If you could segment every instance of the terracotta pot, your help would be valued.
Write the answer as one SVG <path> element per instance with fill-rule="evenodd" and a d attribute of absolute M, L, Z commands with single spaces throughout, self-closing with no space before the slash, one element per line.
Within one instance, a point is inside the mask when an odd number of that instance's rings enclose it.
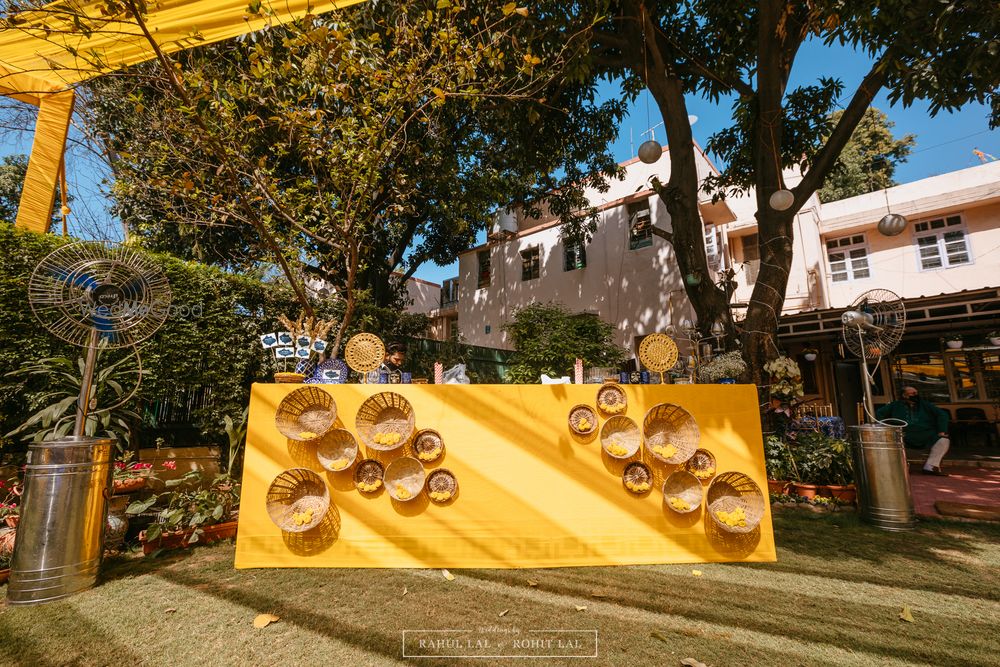
<path fill-rule="evenodd" d="M 133 479 L 115 480 L 113 482 L 113 493 L 116 495 L 120 495 L 133 493 L 145 487 L 146 485 L 146 479 L 142 477 L 132 478 Z"/>
<path fill-rule="evenodd" d="M 767 481 L 769 493 L 782 494 L 786 492 L 791 483 L 790 481 L 784 480 L 776 480 L 768 479 Z"/>
<path fill-rule="evenodd" d="M 800 483 L 795 481 L 792 485 L 794 493 L 799 496 L 809 499 L 814 499 L 822 487 L 818 485 Z"/>
<path fill-rule="evenodd" d="M 4 521 L 7 526 L 11 528 L 17 528 L 19 521 L 19 515 L 12 515 L 4 518 Z"/>
<path fill-rule="evenodd" d="M 10 568 L 6 569 L 0 570 L 0 584 L 4 584 L 8 581 L 10 574 Z"/>
<path fill-rule="evenodd" d="M 190 537 L 194 531 L 189 530 L 163 534 L 155 542 L 147 542 L 146 537 L 146 531 L 140 532 L 139 539 L 143 546 L 143 553 L 147 555 L 159 549 L 168 550 L 188 547 Z M 208 544 L 225 539 L 233 538 L 236 534 L 238 525 L 236 521 L 231 521 L 205 527 L 196 544 Z"/>
<path fill-rule="evenodd" d="M 824 494 L 843 502 L 852 503 L 856 502 L 857 492 L 855 485 L 850 484 L 848 485 L 827 485 L 823 487 Z"/>

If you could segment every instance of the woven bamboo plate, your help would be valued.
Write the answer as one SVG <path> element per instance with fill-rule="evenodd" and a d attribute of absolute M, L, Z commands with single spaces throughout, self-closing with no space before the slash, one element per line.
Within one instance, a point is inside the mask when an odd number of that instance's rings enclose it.
<path fill-rule="evenodd" d="M 384 481 L 387 492 L 393 499 L 404 502 L 410 501 L 419 496 L 424 487 L 426 479 L 426 473 L 420 461 L 412 457 L 404 456 L 392 461 L 385 469 Z"/>
<path fill-rule="evenodd" d="M 605 382 L 599 389 L 596 396 L 597 405 L 599 410 L 604 413 L 611 415 L 624 413 L 627 408 L 627 398 L 625 392 L 619 384 L 612 382 Z"/>
<path fill-rule="evenodd" d="M 330 496 L 326 483 L 316 472 L 303 468 L 295 468 L 283 471 L 271 482 L 266 495 L 266 507 L 269 517 L 283 532 L 300 533 L 315 527 L 321 522 L 329 508 Z"/>
<path fill-rule="evenodd" d="M 422 429 L 415 434 L 413 445 L 413 451 L 416 457 L 421 461 L 425 463 L 429 463 L 438 460 L 444 453 L 444 444 L 443 440 L 438 432 L 432 429 Z"/>
<path fill-rule="evenodd" d="M 320 439 L 317 449 L 317 457 L 320 463 L 325 469 L 335 472 L 346 470 L 355 462 L 359 450 L 357 441 L 351 433 L 344 429 L 333 429 Z"/>
<path fill-rule="evenodd" d="M 601 429 L 600 436 L 602 447 L 609 456 L 616 459 L 626 459 L 634 455 L 638 450 L 641 444 L 641 435 L 635 421 L 619 414 L 608 419 Z"/>
<path fill-rule="evenodd" d="M 703 492 L 701 481 L 691 473 L 684 470 L 677 470 L 669 475 L 663 484 L 663 493 L 664 503 L 673 511 L 680 514 L 685 514 L 695 511 L 702 504 Z"/>
<path fill-rule="evenodd" d="M 653 479 L 653 473 L 647 465 L 638 461 L 627 464 L 624 470 L 622 476 L 623 485 L 628 492 L 638 495 L 643 495 L 649 491 L 652 487 Z"/>
<path fill-rule="evenodd" d="M 365 459 L 358 463 L 354 472 L 354 480 L 356 488 L 363 493 L 373 493 L 379 490 L 383 486 L 384 474 L 384 466 L 378 461 L 374 459 Z"/>
<path fill-rule="evenodd" d="M 696 477 L 703 481 L 709 480 L 715 475 L 717 468 L 716 460 L 713 454 L 709 450 L 699 448 L 684 465 L 684 469 L 691 473 Z"/>
<path fill-rule="evenodd" d="M 414 434 L 415 426 L 415 415 L 411 405 L 403 396 L 394 392 L 381 392 L 370 397 L 361 405 L 356 416 L 356 432 L 367 447 L 380 451 L 393 451 L 406 444 Z"/>
<path fill-rule="evenodd" d="M 646 336 L 639 344 L 639 358 L 642 364 L 649 370 L 661 373 L 668 371 L 676 362 L 678 357 L 678 348 L 672 339 L 664 333 L 656 333 Z"/>
<path fill-rule="evenodd" d="M 744 473 L 730 471 L 721 473 L 714 479 L 708 488 L 706 496 L 709 513 L 712 520 L 721 530 L 732 533 L 748 533 L 755 529 L 762 519 L 765 511 L 764 496 L 757 484 Z M 731 520 L 727 523 L 727 516 Z"/>
<path fill-rule="evenodd" d="M 570 411 L 568 419 L 568 423 L 571 430 L 578 435 L 585 436 L 592 434 L 597 428 L 599 424 L 599 420 L 596 411 L 588 405 L 580 404 L 573 407 Z"/>
<path fill-rule="evenodd" d="M 456 477 L 450 470 L 443 468 L 438 468 L 431 472 L 428 476 L 425 484 L 428 495 L 432 502 L 443 504 L 451 500 L 457 494 L 458 484 Z"/>
<path fill-rule="evenodd" d="M 349 367 L 356 372 L 363 373 L 375 370 L 382 364 L 385 358 L 385 347 L 381 339 L 371 333 L 359 333 L 352 337 L 347 343 L 345 347 L 344 357 Z"/>
<path fill-rule="evenodd" d="M 333 428 L 337 415 L 336 405 L 332 395 L 315 386 L 306 386 L 289 393 L 278 406 L 275 418 L 276 428 L 287 438 L 301 442 L 317 440 Z"/>
<path fill-rule="evenodd" d="M 700 434 L 694 418 L 680 406 L 668 403 L 661 403 L 648 410 L 643 422 L 643 433 L 646 450 L 659 461 L 669 464 L 682 464 L 692 457 L 697 449 L 700 438 Z"/>

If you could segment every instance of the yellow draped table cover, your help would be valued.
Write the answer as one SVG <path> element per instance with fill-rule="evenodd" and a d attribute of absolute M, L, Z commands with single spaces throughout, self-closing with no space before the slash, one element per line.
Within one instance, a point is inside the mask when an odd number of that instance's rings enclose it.
<path fill-rule="evenodd" d="M 417 427 L 438 430 L 445 444 L 445 456 L 426 467 L 445 467 L 455 474 L 460 488 L 450 505 L 432 504 L 425 493 L 408 502 L 394 501 L 384 490 L 369 498 L 354 489 L 352 471 L 325 472 L 309 445 L 288 440 L 277 431 L 274 419 L 279 402 L 299 385 L 255 384 L 252 389 L 235 562 L 237 568 L 278 567 L 393 567 L 512 568 L 776 560 L 769 504 L 758 529 L 742 536 L 721 532 L 702 509 L 683 516 L 666 507 L 659 485 L 674 467 L 653 465 L 658 484 L 643 498 L 625 491 L 620 476 L 623 464 L 603 454 L 598 436 L 587 441 L 573 435 L 566 420 L 574 404 L 595 405 L 598 385 L 318 385 L 334 397 L 341 424 L 356 436 L 355 416 L 364 399 L 381 391 L 397 391 L 413 405 Z M 749 385 L 622 385 L 628 396 L 627 414 L 641 427 L 645 411 L 660 402 L 676 403 L 692 413 L 701 431 L 700 446 L 715 454 L 718 472 L 737 471 L 750 475 L 766 496 L 767 490 L 756 389 Z M 268 486 L 280 472 L 293 467 L 312 467 L 326 479 L 331 495 L 330 519 L 308 533 L 283 533 L 269 518 L 264 505 Z"/>

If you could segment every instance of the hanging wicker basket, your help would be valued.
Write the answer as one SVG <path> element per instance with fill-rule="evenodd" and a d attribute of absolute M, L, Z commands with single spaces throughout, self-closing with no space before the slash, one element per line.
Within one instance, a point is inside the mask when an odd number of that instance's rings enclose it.
<path fill-rule="evenodd" d="M 581 404 L 573 407 L 570 411 L 568 419 L 568 423 L 571 430 L 578 435 L 583 436 L 587 436 L 593 433 L 598 429 L 599 421 L 596 411 L 588 405 Z"/>
<path fill-rule="evenodd" d="M 360 406 L 356 418 L 356 431 L 366 446 L 377 451 L 393 451 L 407 443 L 413 435 L 415 428 L 415 415 L 411 405 L 403 396 L 394 392 L 383 392 L 371 396 Z"/>
<path fill-rule="evenodd" d="M 458 483 L 456 477 L 450 470 L 443 468 L 437 468 L 428 475 L 426 482 L 426 490 L 431 501 L 436 503 L 443 504 L 448 502 L 456 496 L 458 488 Z"/>
<path fill-rule="evenodd" d="M 426 479 L 426 473 L 420 461 L 412 457 L 402 456 L 391 462 L 385 469 L 384 482 L 388 493 L 393 499 L 404 502 L 415 499 L 423 489 Z"/>
<path fill-rule="evenodd" d="M 356 488 L 363 493 L 374 493 L 381 489 L 384 483 L 384 466 L 378 460 L 372 459 L 365 459 L 358 463 L 354 472 L 354 480 Z"/>
<path fill-rule="evenodd" d="M 617 414 L 606 421 L 601 430 L 600 437 L 603 450 L 611 457 L 617 459 L 628 459 L 638 451 L 641 444 L 641 435 L 635 422 L 630 418 Z"/>
<path fill-rule="evenodd" d="M 332 429 L 336 420 L 337 412 L 335 401 L 329 393 L 315 386 L 307 386 L 289 393 L 278 406 L 275 418 L 276 427 L 286 438 L 304 442 L 318 439 Z"/>
<path fill-rule="evenodd" d="M 683 470 L 678 470 L 669 475 L 663 485 L 663 493 L 664 503 L 673 511 L 680 514 L 685 514 L 695 511 L 701 506 L 703 499 L 703 492 L 701 481 L 691 473 Z"/>
<path fill-rule="evenodd" d="M 326 470 L 337 472 L 345 470 L 355 462 L 359 449 L 357 441 L 351 433 L 344 429 L 333 429 L 320 439 L 316 451 L 319 462 Z"/>
<path fill-rule="evenodd" d="M 636 495 L 643 495 L 651 490 L 653 482 L 653 473 L 647 465 L 638 461 L 627 464 L 624 470 L 622 476 L 623 485 L 627 491 Z"/>
<path fill-rule="evenodd" d="M 610 415 L 619 415 L 625 412 L 627 408 L 627 397 L 623 388 L 615 382 L 605 382 L 599 389 L 596 396 L 597 406 L 602 413 Z"/>
<path fill-rule="evenodd" d="M 703 482 L 709 480 L 715 476 L 717 468 L 716 460 L 714 456 L 709 450 L 699 448 L 684 465 L 684 469 L 691 473 Z"/>
<path fill-rule="evenodd" d="M 757 484 L 744 473 L 731 471 L 721 473 L 714 479 L 708 488 L 706 496 L 709 514 L 712 520 L 721 530 L 732 533 L 748 533 L 755 529 L 763 518 L 765 507 L 764 496 Z"/>
<path fill-rule="evenodd" d="M 385 358 L 385 346 L 379 337 L 369 333 L 358 333 L 349 340 L 345 346 L 344 354 L 345 360 L 349 367 L 356 372 L 363 373 L 376 370 L 381 365 Z"/>
<path fill-rule="evenodd" d="M 271 482 L 266 495 L 266 507 L 269 517 L 283 532 L 300 533 L 315 527 L 321 522 L 329 509 L 330 495 L 326 483 L 316 472 L 303 468 L 294 468 L 282 472 Z"/>
<path fill-rule="evenodd" d="M 656 459 L 667 464 L 683 464 L 697 451 L 700 435 L 695 419 L 680 406 L 668 403 L 661 403 L 648 410 L 643 422 L 643 437 L 646 449 Z"/>
<path fill-rule="evenodd" d="M 425 463 L 430 463 L 439 459 L 444 453 L 444 444 L 443 440 L 438 432 L 432 429 L 422 429 L 416 433 L 413 443 L 413 451 L 416 458 Z"/>

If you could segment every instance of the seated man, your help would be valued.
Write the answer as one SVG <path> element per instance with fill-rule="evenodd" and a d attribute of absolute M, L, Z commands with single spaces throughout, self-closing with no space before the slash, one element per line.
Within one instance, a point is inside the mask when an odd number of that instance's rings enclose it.
<path fill-rule="evenodd" d="M 940 463 L 949 448 L 948 428 L 949 414 L 926 399 L 921 399 L 916 388 L 909 386 L 902 388 L 902 398 L 879 408 L 876 412 L 877 419 L 895 418 L 907 422 L 904 432 L 904 442 L 907 447 L 924 449 L 930 445 L 931 449 L 923 469 L 924 474 L 947 475 L 940 469 Z"/>

